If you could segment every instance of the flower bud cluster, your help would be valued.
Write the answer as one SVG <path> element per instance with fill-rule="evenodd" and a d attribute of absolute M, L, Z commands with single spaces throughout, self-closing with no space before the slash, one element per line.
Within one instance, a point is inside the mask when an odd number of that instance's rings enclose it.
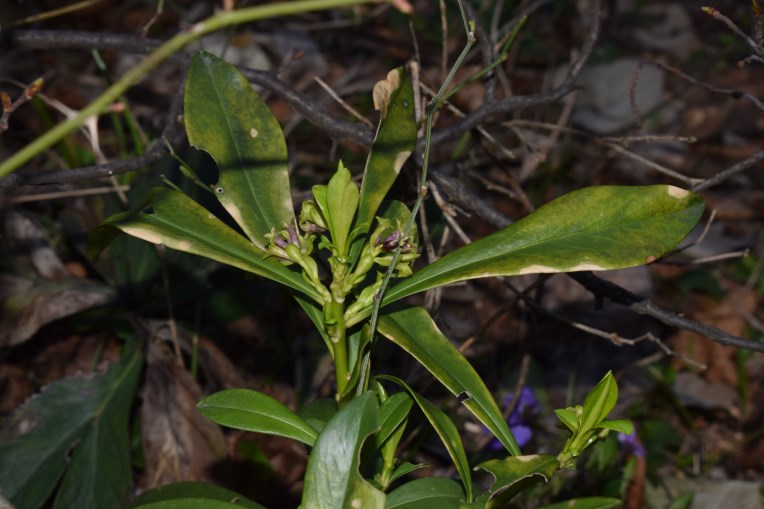
<path fill-rule="evenodd" d="M 315 234 L 307 232 L 302 235 L 298 231 L 296 221 L 289 224 L 285 224 L 283 229 L 277 231 L 274 227 L 266 237 L 269 242 L 267 249 L 268 254 L 276 258 L 286 266 L 296 262 L 303 270 L 303 275 L 322 295 L 326 301 L 330 298 L 329 292 L 321 282 L 316 261 L 311 256 L 314 246 Z"/>

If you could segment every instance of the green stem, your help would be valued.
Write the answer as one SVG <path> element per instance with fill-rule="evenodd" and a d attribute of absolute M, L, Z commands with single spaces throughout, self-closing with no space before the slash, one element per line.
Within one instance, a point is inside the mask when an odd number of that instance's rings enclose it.
<path fill-rule="evenodd" d="M 448 94 L 443 97 L 442 101 L 448 101 L 449 99 L 460 91 L 467 85 L 487 74 L 508 58 L 508 53 L 509 49 L 516 38 L 520 30 L 524 25 L 527 19 L 527 16 L 523 16 L 515 26 L 502 47 L 498 57 L 489 65 L 466 79 L 454 87 Z"/>
<path fill-rule="evenodd" d="M 170 39 L 127 72 L 95 100 L 73 117 L 61 123 L 32 142 L 0 164 L 0 177 L 7 175 L 20 167 L 41 152 L 50 147 L 81 126 L 89 117 L 100 114 L 131 86 L 140 80 L 151 70 L 189 43 L 205 35 L 229 26 L 280 16 L 361 4 L 370 2 L 372 0 L 302 0 L 263 5 L 225 12 L 212 16 Z"/>
<path fill-rule="evenodd" d="M 344 317 L 344 304 L 333 300 L 328 304 L 327 311 L 327 321 L 332 324 L 332 329 L 330 333 L 330 339 L 333 345 L 334 351 L 334 359 L 337 389 L 337 397 L 343 393 L 346 387 L 348 380 L 347 328 Z"/>
<path fill-rule="evenodd" d="M 445 92 L 463 61 L 476 41 L 474 34 L 474 23 L 466 19 L 460 0 L 459 5 L 467 34 L 467 42 L 440 88 L 426 108 L 425 144 L 423 154 L 423 162 L 420 180 L 420 190 L 416 201 L 411 211 L 411 215 L 403 231 L 404 237 L 408 236 L 416 219 L 417 214 L 426 194 L 428 168 L 433 118 L 434 114 L 442 103 Z M 394 271 L 404 245 L 400 244 L 394 252 L 389 266 L 379 290 L 375 296 L 371 314 L 370 327 L 372 336 L 375 332 L 382 298 Z"/>

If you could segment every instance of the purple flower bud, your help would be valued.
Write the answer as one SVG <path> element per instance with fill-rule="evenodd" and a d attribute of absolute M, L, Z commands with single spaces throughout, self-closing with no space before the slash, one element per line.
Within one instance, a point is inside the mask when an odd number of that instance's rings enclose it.
<path fill-rule="evenodd" d="M 395 230 L 387 237 L 383 240 L 381 242 L 383 249 L 387 251 L 392 251 L 396 249 L 398 245 L 401 234 L 400 230 Z M 380 241 L 378 240 L 377 244 L 379 245 Z"/>
<path fill-rule="evenodd" d="M 308 233 L 321 233 L 326 232 L 326 229 L 325 229 L 317 224 L 310 222 L 306 222 L 301 225 L 302 230 Z"/>
<path fill-rule="evenodd" d="M 286 247 L 287 243 L 287 242 L 284 238 L 279 235 L 274 235 L 273 239 L 273 243 L 277 246 L 282 249 Z"/>
<path fill-rule="evenodd" d="M 296 228 L 293 224 L 291 224 L 287 226 L 287 230 L 290 238 L 291 243 L 295 244 L 296 245 L 300 245 L 299 238 Z"/>

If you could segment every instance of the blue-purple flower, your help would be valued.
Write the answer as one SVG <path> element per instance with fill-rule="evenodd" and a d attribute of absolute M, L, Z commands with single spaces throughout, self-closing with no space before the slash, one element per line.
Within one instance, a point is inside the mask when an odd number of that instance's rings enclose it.
<path fill-rule="evenodd" d="M 617 440 L 621 445 L 625 454 L 637 457 L 646 456 L 646 450 L 639 440 L 636 433 L 636 429 L 634 429 L 631 434 L 627 435 L 623 433 L 617 433 Z"/>
<path fill-rule="evenodd" d="M 507 422 L 518 444 L 521 448 L 527 445 L 531 440 L 533 436 L 533 431 L 530 425 L 538 414 L 541 408 L 539 401 L 535 398 L 532 389 L 526 386 L 522 388 L 519 394 L 517 402 L 512 412 L 507 420 Z M 495 438 L 489 443 L 488 448 L 492 450 L 501 450 L 504 446 Z M 509 393 L 503 398 L 503 403 L 505 407 L 511 405 L 513 398 L 513 394 Z"/>

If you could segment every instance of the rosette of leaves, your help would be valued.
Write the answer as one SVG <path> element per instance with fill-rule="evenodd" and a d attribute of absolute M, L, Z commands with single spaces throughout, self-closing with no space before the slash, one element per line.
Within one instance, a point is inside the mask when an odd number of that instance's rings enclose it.
<path fill-rule="evenodd" d="M 459 507 L 461 503 L 484 505 L 472 485 L 465 454 L 453 425 L 443 412 L 395 378 L 404 391 L 389 397 L 370 375 L 369 356 L 376 332 L 398 345 L 425 367 L 515 456 L 521 453 L 495 401 L 478 374 L 421 307 L 391 304 L 415 293 L 466 279 L 548 272 L 616 269 L 648 263 L 674 248 L 698 222 L 704 206 L 698 195 L 672 186 L 620 187 L 609 186 L 585 188 L 556 199 L 523 219 L 415 271 L 418 242 L 416 230 L 403 231 L 412 214 L 404 204 L 386 197 L 415 144 L 414 93 L 404 69 L 395 69 L 375 87 L 375 102 L 382 117 L 358 187 L 342 163 L 327 184 L 313 186 L 313 197 L 301 205 L 298 216 L 292 204 L 285 143 L 280 125 L 243 76 L 231 65 L 203 51 L 192 62 L 186 88 L 184 120 L 191 144 L 211 155 L 219 167 L 219 179 L 211 190 L 243 233 L 234 229 L 177 189 L 156 188 L 137 209 L 110 217 L 91 234 L 88 250 L 93 258 L 120 232 L 231 265 L 287 286 L 321 334 L 336 366 L 337 394 L 335 403 L 309 419 L 298 416 L 273 399 L 254 391 L 232 390 L 215 394 L 200 402 L 200 410 L 218 423 L 233 427 L 290 437 L 313 447 L 305 481 L 304 507 L 423 507 L 431 495 L 447 501 L 437 507 Z M 416 467 L 396 460 L 395 450 L 414 402 L 434 426 L 454 460 L 464 485 L 435 486 L 428 481 L 391 493 L 387 503 L 385 491 L 392 481 Z M 393 270 L 394 282 L 381 298 L 381 312 L 375 333 L 367 326 L 383 277 L 392 259 L 393 249 L 402 251 Z M 360 449 L 372 434 L 379 460 L 376 474 L 369 481 L 359 475 Z M 330 269 L 322 274 L 320 259 Z"/>

